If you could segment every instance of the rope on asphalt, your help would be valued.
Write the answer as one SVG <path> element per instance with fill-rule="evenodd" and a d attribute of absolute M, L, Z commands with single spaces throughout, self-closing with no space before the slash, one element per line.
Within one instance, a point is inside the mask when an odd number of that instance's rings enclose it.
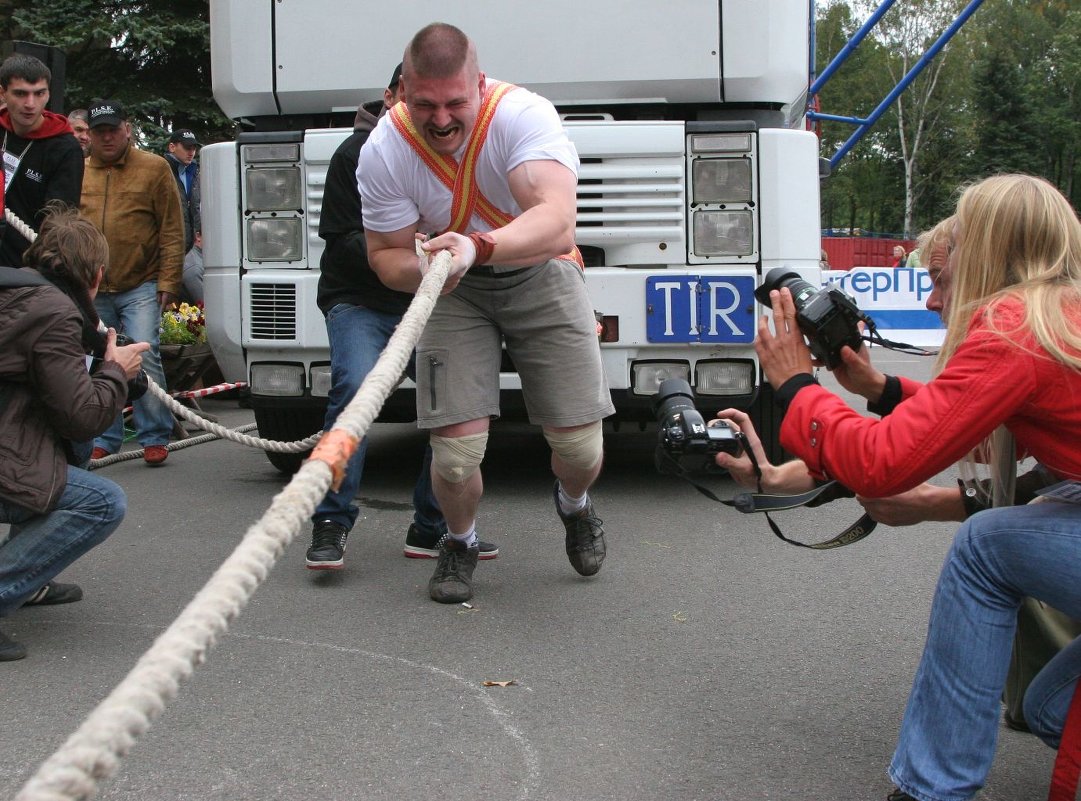
<path fill-rule="evenodd" d="M 257 424 L 251 424 L 231 429 L 201 417 L 179 402 L 148 377 L 148 391 L 161 401 L 171 412 L 196 425 L 209 433 L 201 436 L 168 443 L 165 447 L 171 452 L 218 439 L 225 439 L 252 447 L 279 453 L 303 453 L 313 448 L 319 441 L 323 432 L 318 432 L 302 440 L 291 442 L 283 442 L 248 436 L 245 432 L 257 429 Z M 120 452 L 89 461 L 88 469 L 92 470 L 119 462 L 140 458 L 145 450 L 141 449 Z M 385 399 L 380 400 L 380 407 Z"/>
<path fill-rule="evenodd" d="M 251 526 L 238 546 L 170 626 L 141 658 L 133 669 L 56 752 L 46 760 L 15 797 L 14 801 L 81 801 L 95 795 L 99 781 L 112 775 L 138 738 L 162 712 L 166 702 L 176 695 L 181 681 L 187 679 L 246 604 L 327 492 L 337 466 L 312 458 L 305 463 L 256 524 Z M 433 258 L 416 295 L 377 362 L 330 433 L 345 432 L 359 443 L 401 376 L 447 278 L 451 257 L 445 250 Z"/>
<path fill-rule="evenodd" d="M 143 448 L 115 453 L 99 459 L 90 460 L 86 468 L 92 470 L 120 462 L 141 458 L 145 452 Z M 191 437 L 175 442 L 169 443 L 167 447 L 170 452 L 217 440 L 222 438 L 218 433 L 209 433 L 195 437 Z M 257 424 L 251 423 L 230 430 L 230 434 L 238 434 L 257 429 Z"/>

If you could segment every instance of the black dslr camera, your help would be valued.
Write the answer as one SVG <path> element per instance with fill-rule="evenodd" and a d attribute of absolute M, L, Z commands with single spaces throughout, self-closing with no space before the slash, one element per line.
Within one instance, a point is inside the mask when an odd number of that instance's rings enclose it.
<path fill-rule="evenodd" d="M 723 452 L 738 455 L 742 449 L 742 434 L 735 431 L 726 421 L 715 421 L 713 426 L 707 425 L 702 415 L 694 406 L 694 394 L 688 382 L 676 378 L 663 381 L 653 399 L 653 409 L 660 427 L 655 458 L 657 468 L 660 473 L 677 473 L 707 470 L 715 466 L 713 455 Z"/>
<path fill-rule="evenodd" d="M 129 404 L 141 398 L 147 391 L 149 386 L 148 377 L 144 371 L 140 370 L 136 376 L 128 380 L 128 392 L 127 403 Z M 90 369 L 91 375 L 99 369 L 104 360 L 105 339 L 103 338 L 100 352 L 95 350 L 93 354 Z M 122 333 L 116 333 L 116 343 L 118 347 L 134 344 L 134 340 Z"/>
<path fill-rule="evenodd" d="M 754 292 L 756 299 L 766 307 L 770 306 L 769 294 L 773 289 L 789 288 L 794 302 L 798 327 L 808 340 L 810 349 L 814 357 L 831 370 L 841 363 L 840 351 L 846 345 L 858 352 L 862 342 L 862 336 L 857 324 L 861 321 L 873 328 L 873 321 L 856 306 L 853 299 L 843 291 L 835 287 L 827 289 L 817 289 L 796 273 L 780 268 L 773 268 L 767 273 L 762 283 Z"/>

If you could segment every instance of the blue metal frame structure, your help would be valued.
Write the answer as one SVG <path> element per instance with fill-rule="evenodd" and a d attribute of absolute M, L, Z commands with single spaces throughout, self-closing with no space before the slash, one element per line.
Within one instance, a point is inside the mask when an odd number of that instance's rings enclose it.
<path fill-rule="evenodd" d="M 832 170 L 875 123 L 889 107 L 952 38 L 962 26 L 982 4 L 984 0 L 971 0 L 962 11 L 878 105 L 866 118 L 830 114 L 810 109 L 806 113 L 809 119 L 841 122 L 857 126 L 856 130 L 828 161 Z M 818 77 L 814 77 L 815 41 L 815 0 L 811 0 L 811 22 L 810 73 L 812 80 L 808 93 L 808 102 L 813 102 L 820 90 L 852 52 L 894 4 L 897 0 L 883 0 L 876 9 Z"/>

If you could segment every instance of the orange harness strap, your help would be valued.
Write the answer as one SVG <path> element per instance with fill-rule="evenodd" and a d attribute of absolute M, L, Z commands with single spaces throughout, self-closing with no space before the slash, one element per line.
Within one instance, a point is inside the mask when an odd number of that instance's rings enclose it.
<path fill-rule="evenodd" d="M 392 122 L 399 133 L 433 174 L 452 193 L 451 220 L 446 230 L 466 234 L 471 217 L 475 213 L 494 229 L 504 227 L 515 218 L 490 202 L 479 189 L 475 177 L 476 164 L 498 105 L 504 96 L 518 87 L 504 82 L 493 82 L 486 91 L 481 103 L 477 119 L 463 154 L 463 160 L 460 165 L 453 157 L 436 153 L 417 131 L 404 102 L 399 102 L 389 112 Z M 580 268 L 584 268 L 584 261 L 576 246 L 572 252 L 559 257 L 577 263 Z"/>
<path fill-rule="evenodd" d="M 399 102 L 389 112 L 392 122 L 400 134 L 434 175 L 452 194 L 451 222 L 446 230 L 464 233 L 470 218 L 474 212 L 493 228 L 503 227 L 513 220 L 512 216 L 495 207 L 477 188 L 474 174 L 477 156 L 482 148 L 497 106 L 502 97 L 518 87 L 512 84 L 495 81 L 486 92 L 461 165 L 452 156 L 438 154 L 431 148 L 416 129 L 404 102 Z"/>

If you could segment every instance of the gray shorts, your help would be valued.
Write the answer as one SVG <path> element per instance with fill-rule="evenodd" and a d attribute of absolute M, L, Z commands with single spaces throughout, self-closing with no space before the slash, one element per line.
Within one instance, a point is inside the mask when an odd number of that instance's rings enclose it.
<path fill-rule="evenodd" d="M 499 376 L 503 341 L 519 374 L 530 423 L 550 427 L 570 427 L 598 421 L 615 412 L 602 366 L 594 313 L 580 269 L 570 261 L 552 260 L 542 265 L 518 269 L 480 267 L 468 271 L 452 294 L 440 297 L 416 347 L 418 427 L 428 429 L 499 415 Z"/>

